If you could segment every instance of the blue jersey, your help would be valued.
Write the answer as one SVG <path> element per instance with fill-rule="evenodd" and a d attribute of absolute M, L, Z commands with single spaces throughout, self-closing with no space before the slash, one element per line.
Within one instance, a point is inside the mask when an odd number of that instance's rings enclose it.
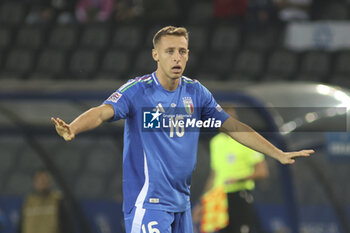
<path fill-rule="evenodd" d="M 170 91 L 163 88 L 154 73 L 131 80 L 122 86 L 103 103 L 112 105 L 114 109 L 114 116 L 111 120 L 125 119 L 123 162 L 123 194 L 124 198 L 123 209 L 127 214 L 134 206 L 149 209 L 155 209 L 173 212 L 182 212 L 190 207 L 190 188 L 191 176 L 196 164 L 196 159 L 199 130 L 190 130 L 195 123 L 193 119 L 202 120 L 197 126 L 201 126 L 203 122 L 213 119 L 222 123 L 228 118 L 228 114 L 224 112 L 214 99 L 211 93 L 197 81 L 181 76 L 179 85 L 175 91 Z M 169 124 L 170 119 L 179 118 L 178 111 L 190 120 L 184 125 Z M 180 119 L 184 119 L 181 115 Z"/>

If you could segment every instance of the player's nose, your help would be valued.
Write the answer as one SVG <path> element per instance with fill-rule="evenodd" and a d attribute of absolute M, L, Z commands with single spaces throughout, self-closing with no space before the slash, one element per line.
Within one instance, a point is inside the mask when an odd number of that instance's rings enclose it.
<path fill-rule="evenodd" d="M 181 57 L 180 53 L 178 51 L 174 53 L 173 57 L 174 61 L 180 61 L 180 57 Z"/>

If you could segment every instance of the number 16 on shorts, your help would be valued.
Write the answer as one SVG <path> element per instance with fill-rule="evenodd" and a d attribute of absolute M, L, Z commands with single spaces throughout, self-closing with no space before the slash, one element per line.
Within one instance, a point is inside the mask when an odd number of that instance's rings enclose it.
<path fill-rule="evenodd" d="M 147 226 L 147 231 L 146 228 L 145 224 L 142 225 L 142 233 L 160 233 L 160 232 L 156 227 L 157 224 L 158 226 L 158 222 L 156 221 L 152 221 L 148 223 Z"/>

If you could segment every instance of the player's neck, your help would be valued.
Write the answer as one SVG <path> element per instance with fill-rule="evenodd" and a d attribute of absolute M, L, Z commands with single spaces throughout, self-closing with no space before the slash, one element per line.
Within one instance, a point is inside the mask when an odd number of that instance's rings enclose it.
<path fill-rule="evenodd" d="M 161 84 L 164 89 L 171 91 L 175 91 L 177 88 L 178 87 L 180 78 L 178 78 L 174 79 L 169 77 L 165 74 L 159 70 L 157 70 L 156 73 L 156 75 L 160 84 Z"/>

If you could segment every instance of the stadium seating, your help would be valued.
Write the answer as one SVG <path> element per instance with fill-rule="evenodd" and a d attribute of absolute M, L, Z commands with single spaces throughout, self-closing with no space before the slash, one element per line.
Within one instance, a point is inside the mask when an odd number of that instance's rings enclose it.
<path fill-rule="evenodd" d="M 156 66 L 151 54 L 153 34 L 163 25 L 109 23 L 80 25 L 71 23 L 66 25 L 53 23 L 47 26 L 39 25 L 25 25 L 23 21 L 28 11 L 27 6 L 15 1 L 1 1 L 0 6 L 0 79 L 19 79 L 38 80 L 65 79 L 69 80 L 82 79 L 117 79 L 124 80 L 134 76 L 154 71 Z M 270 29 L 255 31 L 249 30 L 230 21 L 223 23 L 214 22 L 210 3 L 203 1 L 194 1 L 187 13 L 189 19 L 185 23 L 190 35 L 190 57 L 185 75 L 196 79 L 208 81 L 249 82 L 287 80 L 297 80 L 325 82 L 350 88 L 350 51 L 344 51 L 336 53 L 321 50 L 296 52 L 285 49 L 281 41 L 284 29 L 279 25 L 271 25 Z M 78 197 L 91 198 L 103 197 L 114 198 L 121 188 L 122 141 L 113 142 L 111 138 L 98 140 L 90 138 L 80 139 L 63 147 L 59 146 L 62 142 L 49 137 L 40 139 L 66 181 Z M 13 195 L 23 195 L 31 190 L 31 173 L 39 167 L 43 166 L 36 153 L 30 149 L 23 139 L 11 138 L 11 141 L 0 136 L 0 194 Z M 200 139 L 198 165 L 193 178 L 192 196 L 199 197 L 209 163 L 207 139 Z M 320 19 L 349 19 L 347 10 L 342 4 L 329 2 L 328 10 L 320 13 Z M 297 191 L 300 201 L 312 201 L 310 194 L 313 180 L 302 181 L 301 177 L 308 176 L 307 172 L 298 172 L 307 168 L 293 167 L 298 175 L 298 186 L 305 191 Z M 264 200 L 276 201 L 281 195 L 276 187 L 277 179 L 272 178 L 258 186 L 258 192 L 262 193 Z M 269 161 L 271 177 L 275 177 L 278 172 L 275 164 Z M 337 176 L 342 177 L 345 171 L 338 171 Z M 350 193 L 350 189 L 345 189 L 344 193 Z M 56 111 L 61 110 L 58 104 Z M 314 200 L 315 203 L 323 200 Z M 76 109 L 68 111 L 76 112 Z"/>
<path fill-rule="evenodd" d="M 193 50 L 191 50 L 189 54 L 189 58 L 188 62 L 186 66 L 185 73 L 184 75 L 187 76 L 192 77 L 196 72 L 196 71 L 200 69 L 199 63 L 200 65 L 201 63 L 201 56 L 200 58 L 201 53 Z"/>
<path fill-rule="evenodd" d="M 330 73 L 331 69 L 331 54 L 328 53 L 323 51 L 307 51 L 303 56 L 301 60 L 300 71 L 301 74 L 295 79 L 299 80 L 314 81 L 318 81 L 323 82 L 327 78 Z"/>
<path fill-rule="evenodd" d="M 239 73 L 248 76 L 252 76 L 251 80 L 256 80 L 261 75 L 264 68 L 264 58 L 263 53 L 255 50 L 251 50 L 249 49 L 247 50 L 243 50 L 239 52 L 235 60 L 233 69 L 234 73 Z"/>
<path fill-rule="evenodd" d="M 137 71 L 137 75 L 151 72 L 156 68 L 148 50 L 152 47 L 152 39 L 155 31 L 165 25 L 135 24 L 98 24 L 94 23 L 85 25 L 52 23 L 47 27 L 43 25 L 30 25 L 24 24 L 23 20 L 28 12 L 27 6 L 18 2 L 6 1 L 0 4 L 0 22 L 0 68 L 3 68 L 0 74 L 1 79 L 17 78 L 38 79 L 125 79 Z M 260 30 L 250 30 L 236 23 L 213 21 L 211 3 L 196 0 L 188 9 L 186 26 L 190 34 L 190 59 L 187 72 L 189 76 L 204 72 L 203 67 L 210 73 L 216 73 L 224 80 L 231 81 L 242 75 L 252 81 L 293 80 L 310 80 L 327 82 L 333 80 L 332 76 L 348 75 L 348 57 L 347 52 L 342 52 L 336 56 L 329 52 L 323 51 L 309 51 L 301 54 L 286 50 L 283 46 L 282 41 L 284 28 L 277 24 Z M 348 15 L 342 3 L 335 2 L 325 4 L 326 12 L 320 11 L 320 19 L 347 19 Z"/>
<path fill-rule="evenodd" d="M 268 59 L 267 70 L 267 72 L 270 78 L 274 76 L 277 77 L 282 80 L 287 80 L 291 78 L 297 72 L 298 68 L 298 54 L 294 52 L 286 50 L 274 50 L 270 55 Z"/>
<path fill-rule="evenodd" d="M 18 172 L 14 173 L 12 173 L 8 178 L 7 176 L 8 180 L 5 183 L 4 188 L 2 194 L 7 195 L 19 196 L 23 196 L 29 194 L 33 189 L 32 180 L 32 176 L 29 174 Z"/>
<path fill-rule="evenodd" d="M 38 59 L 36 67 L 36 72 L 41 73 L 56 75 L 62 73 L 63 70 L 65 70 L 66 64 L 66 54 L 63 50 L 53 49 L 49 49 L 51 48 L 43 50 L 42 50 L 40 54 L 38 55 Z"/>
<path fill-rule="evenodd" d="M 84 79 L 89 79 L 93 73 L 97 71 L 98 61 L 99 57 L 98 56 L 98 52 L 93 50 L 85 49 L 79 49 L 74 51 L 69 62 L 69 70 L 73 77 Z"/>
<path fill-rule="evenodd" d="M 333 2 L 326 2 L 322 4 L 318 13 L 317 14 L 317 18 L 323 20 L 345 20 L 349 19 L 348 3 L 340 1 L 335 1 Z"/>
<path fill-rule="evenodd" d="M 102 25 L 94 25 L 90 26 L 86 26 L 81 35 L 81 39 L 79 45 L 80 47 L 92 49 L 96 50 L 97 49 L 102 49 L 109 45 L 110 34 L 110 30 Z"/>
<path fill-rule="evenodd" d="M 334 73 L 337 75 L 350 75 L 350 65 L 349 67 L 350 61 L 350 51 L 341 51 L 336 58 L 335 61 Z"/>
<path fill-rule="evenodd" d="M 301 72 L 305 74 L 318 75 L 322 76 L 323 75 L 328 74 L 330 71 L 330 54 L 327 53 L 322 51 L 310 51 L 305 53 L 301 61 Z"/>
<path fill-rule="evenodd" d="M 165 25 L 158 24 L 156 25 L 152 25 L 148 26 L 144 32 L 145 37 L 142 46 L 142 48 L 146 48 L 150 49 L 153 48 L 153 38 L 155 34 L 161 28 L 165 26 Z"/>
<path fill-rule="evenodd" d="M 190 41 L 189 47 L 190 51 L 199 52 L 207 49 L 208 44 L 209 40 L 208 30 L 206 27 L 202 26 L 190 26 L 187 28 L 189 32 Z"/>
<path fill-rule="evenodd" d="M 24 5 L 19 2 L 13 1 L 3 1 L 2 5 L 0 7 L 0 25 L 18 26 L 18 25 L 22 23 L 25 15 L 26 10 Z"/>
<path fill-rule="evenodd" d="M 13 137 L 0 137 L 0 145 L 1 149 L 0 158 L 0 175 L 1 179 L 3 177 L 14 168 L 17 161 L 17 155 L 18 155 L 17 151 L 19 150 L 18 145 L 19 145 L 24 142 L 20 139 Z"/>
<path fill-rule="evenodd" d="M 240 39 L 241 34 L 239 30 L 239 28 L 230 26 L 221 26 L 215 29 L 214 29 L 212 33 L 211 48 L 214 51 L 221 51 L 219 52 L 228 51 L 233 52 L 233 51 L 238 49 L 241 43 L 241 37 Z"/>
<path fill-rule="evenodd" d="M 123 74 L 125 74 L 130 68 L 130 53 L 124 50 L 118 49 L 113 49 L 115 50 L 110 50 L 105 53 L 103 59 L 102 57 L 102 62 L 101 71 L 104 72 L 116 75 L 117 76 Z"/>
<path fill-rule="evenodd" d="M 1 26 L 0 31 L 0 51 L 2 51 L 6 49 L 11 45 L 12 39 L 12 31 L 9 27 L 5 26 Z"/>
<path fill-rule="evenodd" d="M 212 6 L 210 1 L 196 1 L 192 6 L 189 11 L 188 15 L 190 16 L 188 20 L 188 23 L 193 25 L 198 24 L 203 24 L 210 23 L 210 22 L 212 18 Z"/>
<path fill-rule="evenodd" d="M 98 176 L 95 174 L 88 173 L 84 173 L 79 176 L 74 187 L 74 194 L 81 198 L 100 198 L 105 197 L 105 193 L 106 181 L 103 177 Z"/>
<path fill-rule="evenodd" d="M 142 32 L 140 28 L 136 26 L 120 26 L 115 29 L 112 41 L 112 47 L 119 49 L 127 49 L 128 51 L 132 51 L 140 47 L 143 37 Z"/>
<path fill-rule="evenodd" d="M 35 54 L 35 51 L 31 49 L 26 49 L 14 48 L 8 52 L 7 57 L 5 61 L 4 68 L 3 70 L 6 72 L 11 72 L 18 75 L 22 75 L 28 73 L 32 70 L 34 66 L 34 62 L 33 58 Z"/>
<path fill-rule="evenodd" d="M 233 63 L 233 53 L 229 51 L 224 51 L 220 52 L 216 51 L 208 51 L 208 53 L 204 53 L 204 54 L 201 59 L 201 66 L 200 70 L 203 72 L 207 72 L 220 75 L 226 74 L 230 72 L 231 67 Z"/>
<path fill-rule="evenodd" d="M 265 51 L 274 48 L 275 45 L 276 47 L 276 43 L 278 38 L 278 27 L 274 28 L 273 28 L 262 30 L 256 30 L 248 31 L 245 36 L 244 42 L 244 46 L 249 49 L 252 49 L 260 51 Z"/>
<path fill-rule="evenodd" d="M 156 65 L 155 62 L 152 57 L 152 53 L 151 53 L 150 49 L 142 49 L 137 55 L 134 62 L 134 68 L 139 74 L 139 75 L 151 73 L 156 69 Z"/>
<path fill-rule="evenodd" d="M 25 174 L 33 175 L 34 171 L 42 167 L 43 167 L 43 163 L 32 148 L 27 145 L 25 145 L 19 152 L 21 155 L 18 162 L 17 169 Z"/>
<path fill-rule="evenodd" d="M 40 27 L 32 26 L 23 26 L 18 30 L 17 35 L 15 42 L 17 44 L 15 46 L 19 48 L 37 49 L 41 46 L 43 45 L 44 39 L 44 33 L 41 29 Z"/>
<path fill-rule="evenodd" d="M 49 37 L 48 45 L 49 47 L 63 50 L 67 50 L 74 49 L 74 47 L 77 43 L 79 30 L 78 29 L 75 25 L 56 25 L 52 30 Z"/>

